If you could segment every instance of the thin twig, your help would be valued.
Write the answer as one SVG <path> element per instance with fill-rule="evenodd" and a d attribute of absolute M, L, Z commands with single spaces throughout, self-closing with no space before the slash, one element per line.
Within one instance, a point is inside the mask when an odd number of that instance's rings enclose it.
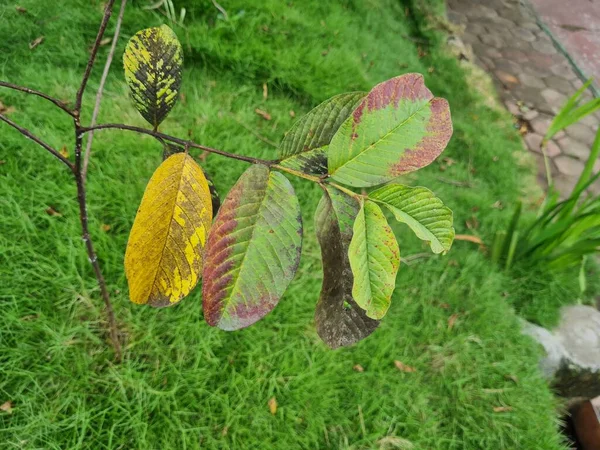
<path fill-rule="evenodd" d="M 77 195 L 80 213 L 80 219 L 82 231 L 82 238 L 85 242 L 89 260 L 93 268 L 105 306 L 109 325 L 109 331 L 117 362 L 122 361 L 122 354 L 114 312 L 108 291 L 89 232 L 85 183 L 82 170 L 82 159 L 83 133 L 81 125 L 81 108 L 83 95 L 105 31 L 110 18 L 115 0 L 109 0 L 106 5 L 103 18 L 88 60 L 81 84 L 77 92 L 74 111 L 75 151 L 75 160 L 74 171 L 77 188 Z"/>
<path fill-rule="evenodd" d="M 74 113 L 67 107 L 65 103 L 59 100 L 39 91 L 25 87 L 2 81 L 0 81 L 0 87 L 6 87 L 15 90 L 38 96 L 45 99 L 49 101 L 73 117 Z"/>
<path fill-rule="evenodd" d="M 89 127 L 81 127 L 80 130 L 83 133 L 87 133 L 94 130 L 109 129 L 117 129 L 135 132 L 148 135 L 185 146 L 187 146 L 204 150 L 210 153 L 218 154 L 225 157 L 254 164 L 262 164 L 270 167 L 276 164 L 279 161 L 271 161 L 239 155 L 201 145 L 189 140 L 180 139 L 166 134 L 148 129 L 122 124 L 100 124 Z"/>
<path fill-rule="evenodd" d="M 244 123 L 238 119 L 232 114 L 231 115 L 231 116 L 236 122 L 247 130 L 257 138 L 262 141 L 273 147 L 277 148 L 278 144 L 274 142 L 263 136 Z"/>
<path fill-rule="evenodd" d="M 24 136 L 29 139 L 35 142 L 49 152 L 63 163 L 72 171 L 74 170 L 74 165 L 70 161 L 49 145 L 34 135 L 28 130 L 20 126 L 13 122 L 4 115 L 0 114 L 0 119 L 20 132 Z"/>
<path fill-rule="evenodd" d="M 111 45 L 104 68 L 97 93 L 95 104 L 91 120 L 91 126 L 95 125 L 99 111 L 104 88 L 112 62 L 120 32 L 121 25 L 127 0 L 122 0 Z M 82 172 L 82 176 L 84 183 L 86 182 L 87 174 L 93 139 L 93 132 L 90 132 L 88 138 L 83 158 Z"/>
<path fill-rule="evenodd" d="M 104 11 L 104 15 L 93 46 L 91 52 L 82 80 L 81 84 L 77 92 L 74 110 L 76 116 L 79 118 L 80 114 L 82 100 L 85 89 L 90 76 L 93 65 L 94 64 L 99 47 L 112 12 L 112 8 L 115 0 L 108 0 Z"/>

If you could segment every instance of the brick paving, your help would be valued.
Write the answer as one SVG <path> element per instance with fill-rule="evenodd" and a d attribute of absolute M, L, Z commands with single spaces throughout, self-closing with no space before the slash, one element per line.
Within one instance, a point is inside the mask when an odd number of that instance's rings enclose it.
<path fill-rule="evenodd" d="M 538 179 L 545 187 L 546 179 L 543 158 L 539 146 L 552 118 L 568 98 L 581 86 L 582 82 L 565 55 L 556 48 L 551 39 L 540 27 L 531 6 L 523 0 L 486 0 L 484 5 L 481 0 L 448 0 L 448 15 L 451 22 L 464 26 L 463 42 L 472 47 L 476 63 L 491 74 L 500 96 L 507 108 L 518 120 L 523 130 L 527 130 L 524 136 L 525 145 L 532 152 L 538 163 Z M 600 114 L 596 114 L 558 134 L 548 146 L 547 153 L 556 187 L 564 196 L 570 192 L 583 168 L 600 122 Z M 594 192 L 600 193 L 600 182 L 593 187 Z M 592 92 L 586 92 L 584 99 L 592 99 Z M 538 4 L 549 0 L 534 0 Z M 599 160 L 596 169 L 600 170 Z"/>

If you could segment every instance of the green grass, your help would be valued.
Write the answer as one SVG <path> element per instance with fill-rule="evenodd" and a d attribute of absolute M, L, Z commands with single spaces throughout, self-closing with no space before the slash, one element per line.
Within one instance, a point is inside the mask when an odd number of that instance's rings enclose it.
<path fill-rule="evenodd" d="M 397 449 L 562 449 L 554 398 L 535 368 L 541 350 L 519 332 L 518 318 L 510 305 L 519 303 L 522 284 L 496 269 L 473 244 L 458 241 L 448 256 L 427 258 L 401 268 L 391 309 L 375 335 L 351 348 L 331 352 L 317 338 L 312 318 L 321 283 L 320 261 L 311 216 L 321 191 L 302 180 L 292 180 L 302 203 L 305 226 L 303 257 L 298 275 L 279 306 L 265 320 L 241 332 L 225 333 L 203 323 L 199 289 L 179 305 L 162 311 L 130 304 L 122 264 L 127 237 L 145 185 L 161 158 L 161 148 L 150 138 L 114 130 L 96 134 L 89 183 L 91 229 L 112 296 L 125 344 L 125 362 L 113 365 L 99 293 L 81 241 L 73 182 L 63 166 L 10 128 L 2 125 L 0 139 L 0 383 L 0 402 L 13 401 L 13 414 L 0 412 L 0 441 L 4 448 L 85 449 L 214 449 L 379 448 L 381 439 L 393 435 Z M 162 131 L 237 153 L 272 159 L 276 152 L 239 125 L 238 120 L 268 139 L 279 141 L 295 119 L 323 100 L 342 91 L 367 90 L 378 82 L 405 72 L 422 72 L 434 94 L 449 98 L 456 132 L 442 160 L 402 181 L 430 187 L 455 213 L 457 233 L 474 233 L 487 237 L 510 220 L 510 207 L 520 195 L 521 181 L 528 171 L 517 164 L 515 155 L 522 151 L 508 115 L 485 107 L 457 62 L 442 51 L 436 38 L 420 52 L 413 38 L 432 37 L 420 28 L 423 18 L 412 14 L 412 6 L 391 0 L 328 2 L 240 1 L 223 2 L 231 21 L 220 20 L 211 1 L 175 2 L 187 8 L 186 28 L 174 27 L 185 48 L 184 98 L 161 127 Z M 0 6 L 0 78 L 32 87 L 64 99 L 73 99 L 101 13 L 100 2 L 22 0 L 28 14 L 19 14 L 12 4 Z M 42 100 L 2 90 L 0 100 L 16 110 L 9 116 L 58 148 L 72 146 L 71 122 Z M 145 126 L 128 99 L 118 56 L 104 94 L 100 120 Z M 246 166 L 211 155 L 204 164 L 223 196 Z M 165 17 L 142 9 L 140 1 L 128 6 L 118 53 L 136 30 L 161 23 Z M 406 228 L 397 226 L 403 257 L 428 250 Z M 95 70 L 85 100 L 85 117 L 89 118 L 103 62 Z M 540 288 L 539 295 L 562 300 L 563 291 Z M 393 366 L 397 359 L 417 370 L 402 374 Z M 274 118 L 267 122 L 254 113 L 255 107 L 267 110 Z M 43 34 L 45 41 L 32 51 L 27 44 Z M 271 416 L 267 403 L 274 396 L 280 406 Z M 473 216 L 479 224 L 475 232 L 465 227 Z M 263 82 L 268 84 L 269 98 L 263 99 Z M 99 54 L 102 62 L 109 48 L 105 45 Z M 50 205 L 62 216 L 46 214 Z M 352 370 L 357 363 L 365 368 L 363 373 Z"/>

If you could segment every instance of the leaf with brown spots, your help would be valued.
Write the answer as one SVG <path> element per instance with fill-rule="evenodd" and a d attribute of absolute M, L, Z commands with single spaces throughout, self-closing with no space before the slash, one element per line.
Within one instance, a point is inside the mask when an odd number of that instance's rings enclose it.
<path fill-rule="evenodd" d="M 212 216 L 212 205 L 208 184 L 202 170 L 187 153 L 176 153 L 164 161 L 154 173 L 147 186 L 130 234 L 125 257 L 125 272 L 128 280 L 131 300 L 135 303 L 160 307 L 173 305 L 189 294 L 199 280 L 203 262 L 203 251 L 211 224 Z"/>
<path fill-rule="evenodd" d="M 452 126 L 448 102 L 444 99 L 434 97 L 430 91 L 425 87 L 422 75 L 410 73 L 388 80 L 374 87 L 339 129 L 331 141 L 329 148 L 328 168 L 332 178 L 337 181 L 354 187 L 367 187 L 385 183 L 403 174 L 417 170 L 433 162 L 445 148 L 452 134 Z"/>
<path fill-rule="evenodd" d="M 123 56 L 125 71 L 125 76 L 135 106 L 143 117 L 155 128 L 164 120 L 177 101 L 182 78 L 183 50 L 174 32 L 166 25 L 145 29 L 138 32 L 129 40 Z"/>
<path fill-rule="evenodd" d="M 391 296 L 395 287 L 395 281 L 400 262 L 400 253 L 397 241 L 383 213 L 377 203 L 364 199 L 353 226 L 353 234 L 348 253 L 350 265 L 354 279 L 352 294 L 357 304 L 366 311 L 367 316 L 373 319 L 379 320 L 386 314 L 391 302 Z"/>
<path fill-rule="evenodd" d="M 271 171 L 265 165 L 252 165 L 240 178 L 225 199 L 216 217 L 207 242 L 205 264 L 203 274 L 203 302 L 204 316 L 209 325 L 230 331 L 246 327 L 261 319 L 276 306 L 295 274 L 300 259 L 302 236 L 302 224 L 298 200 L 290 183 L 281 173 Z"/>
<path fill-rule="evenodd" d="M 294 124 L 282 141 L 279 147 L 279 155 L 283 166 L 311 174 L 320 175 L 327 173 L 327 146 L 341 125 L 349 116 L 366 94 L 362 92 L 354 92 L 335 96 L 318 105 Z"/>

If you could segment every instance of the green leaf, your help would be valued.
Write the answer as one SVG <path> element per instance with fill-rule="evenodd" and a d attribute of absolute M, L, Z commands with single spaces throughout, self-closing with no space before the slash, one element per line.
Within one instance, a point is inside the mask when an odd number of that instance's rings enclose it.
<path fill-rule="evenodd" d="M 544 138 L 544 142 L 550 139 L 561 130 L 576 122 L 587 115 L 592 113 L 600 107 L 600 100 L 596 99 L 592 100 L 581 106 L 577 107 L 581 96 L 585 90 L 587 90 L 593 81 L 593 78 L 589 78 L 573 95 L 568 99 L 550 124 Z"/>
<path fill-rule="evenodd" d="M 377 204 L 368 200 L 363 202 L 353 227 L 353 235 L 349 248 L 349 260 L 354 280 L 352 294 L 357 304 L 366 311 L 368 317 L 375 319 L 381 319 L 390 307 L 391 297 L 395 287 L 395 280 L 400 262 L 400 254 L 398 244 L 393 233 L 380 208 Z"/>
<path fill-rule="evenodd" d="M 421 187 L 410 187 L 398 184 L 389 184 L 370 193 L 369 198 L 386 206 L 393 214 L 397 220 L 406 224 L 411 228 L 418 238 L 428 242 L 433 252 L 437 254 L 448 251 L 452 244 L 455 233 L 453 226 L 453 212 L 448 208 L 428 189 Z"/>
<path fill-rule="evenodd" d="M 280 173 L 270 171 L 267 166 L 255 165 L 247 169 L 229 193 L 220 208 L 208 238 L 203 275 L 203 303 L 204 315 L 208 324 L 226 330 L 234 330 L 246 327 L 261 319 L 275 307 L 295 274 L 300 259 L 302 236 L 302 226 L 299 203 L 290 182 Z"/>
<path fill-rule="evenodd" d="M 337 95 L 320 104 L 296 122 L 283 139 L 279 147 L 279 155 L 282 160 L 281 165 L 310 174 L 319 175 L 327 173 L 327 146 L 340 126 L 349 116 L 366 94 L 362 91 Z"/>
<path fill-rule="evenodd" d="M 123 58 L 126 80 L 129 87 L 134 104 L 143 117 L 155 128 L 161 123 L 176 103 L 182 78 L 183 51 L 175 33 L 166 25 L 145 29 L 138 32 L 128 42 Z"/>
<path fill-rule="evenodd" d="M 422 74 L 407 74 L 384 82 L 374 87 L 353 113 L 341 126 L 329 144 L 328 168 L 332 178 L 337 181 L 355 187 L 366 187 L 386 183 L 403 174 L 417 170 L 433 162 L 445 148 L 452 134 L 452 126 L 448 102 L 444 99 L 434 97 L 424 84 Z"/>
<path fill-rule="evenodd" d="M 352 238 L 354 222 L 360 207 L 359 203 L 353 198 L 332 187 L 327 187 L 315 213 L 315 227 L 317 236 L 321 249 L 323 268 L 323 283 L 322 288 L 315 312 L 316 329 L 319 336 L 329 347 L 334 349 L 343 346 L 349 346 L 367 337 L 377 328 L 380 322 L 367 317 L 366 312 L 356 304 L 352 296 L 353 283 L 354 279 L 348 257 L 348 248 Z"/>

